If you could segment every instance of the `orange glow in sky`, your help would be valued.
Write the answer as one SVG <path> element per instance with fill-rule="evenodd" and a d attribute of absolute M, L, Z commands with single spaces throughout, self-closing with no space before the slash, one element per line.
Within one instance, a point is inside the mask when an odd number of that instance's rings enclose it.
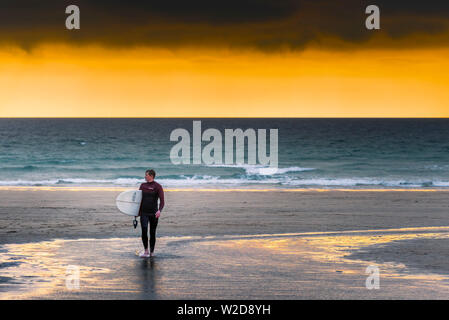
<path fill-rule="evenodd" d="M 314 49 L 285 53 L 268 53 L 246 50 L 191 49 L 163 50 L 144 48 L 129 48 L 125 49 L 48 44 L 39 46 L 28 52 L 15 48 L 0 48 L 0 117 L 449 117 L 449 49 L 372 49 L 335 51 Z"/>

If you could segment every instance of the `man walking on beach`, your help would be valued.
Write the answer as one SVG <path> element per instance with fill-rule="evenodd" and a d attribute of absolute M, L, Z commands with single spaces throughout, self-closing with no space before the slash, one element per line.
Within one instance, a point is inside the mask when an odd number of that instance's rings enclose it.
<path fill-rule="evenodd" d="M 153 169 L 145 171 L 145 177 L 146 183 L 142 183 L 139 190 L 142 190 L 142 200 L 139 212 L 142 234 L 142 240 L 145 250 L 140 256 L 144 258 L 154 256 L 154 248 L 156 240 L 156 228 L 158 223 L 158 219 L 164 206 L 164 192 L 162 186 L 154 180 L 156 173 Z M 150 252 L 148 249 L 148 225 L 150 225 L 150 237 L 149 241 L 150 245 Z M 159 208 L 158 205 L 158 198 L 159 200 Z"/>

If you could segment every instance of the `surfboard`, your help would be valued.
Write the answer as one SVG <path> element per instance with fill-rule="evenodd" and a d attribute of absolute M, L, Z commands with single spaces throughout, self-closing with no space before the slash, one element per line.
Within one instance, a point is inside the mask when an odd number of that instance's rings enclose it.
<path fill-rule="evenodd" d="M 129 190 L 131 191 L 126 191 L 119 194 L 116 199 L 116 204 L 118 209 L 124 214 L 132 216 L 138 216 L 139 211 L 142 199 L 142 191 L 140 190 Z"/>

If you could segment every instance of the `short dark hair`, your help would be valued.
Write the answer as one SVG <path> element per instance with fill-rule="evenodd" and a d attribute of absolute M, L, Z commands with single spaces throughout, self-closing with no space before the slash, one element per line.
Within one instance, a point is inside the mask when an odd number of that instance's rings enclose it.
<path fill-rule="evenodd" d="M 151 176 L 153 176 L 154 179 L 156 176 L 156 172 L 152 169 L 149 170 L 145 170 L 147 171 L 145 173 Z"/>

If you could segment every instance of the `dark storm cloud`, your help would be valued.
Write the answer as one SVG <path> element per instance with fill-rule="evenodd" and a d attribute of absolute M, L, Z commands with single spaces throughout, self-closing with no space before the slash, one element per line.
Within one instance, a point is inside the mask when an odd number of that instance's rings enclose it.
<path fill-rule="evenodd" d="M 382 33 L 393 40 L 376 43 L 377 46 L 390 46 L 394 40 L 411 38 L 415 34 L 426 35 L 428 39 L 425 44 L 419 44 L 412 41 L 406 42 L 409 46 L 432 45 L 445 46 L 449 44 L 447 35 L 449 24 L 449 1 L 361 0 L 294 0 L 180 0 L 140 1 L 98 0 L 46 0 L 1 0 L 0 5 L 0 42 L 18 44 L 24 47 L 29 47 L 44 42 L 69 42 L 75 44 L 97 44 L 107 46 L 130 46 L 141 45 L 163 47 L 174 47 L 189 46 L 255 48 L 263 50 L 296 49 L 312 44 L 322 46 L 328 46 L 327 39 L 338 39 L 350 44 L 362 45 L 377 33 Z M 370 4 L 379 5 L 381 12 L 381 31 L 368 31 L 365 27 L 365 7 Z M 79 5 L 81 12 L 81 30 L 65 30 L 65 7 L 70 4 Z"/>

